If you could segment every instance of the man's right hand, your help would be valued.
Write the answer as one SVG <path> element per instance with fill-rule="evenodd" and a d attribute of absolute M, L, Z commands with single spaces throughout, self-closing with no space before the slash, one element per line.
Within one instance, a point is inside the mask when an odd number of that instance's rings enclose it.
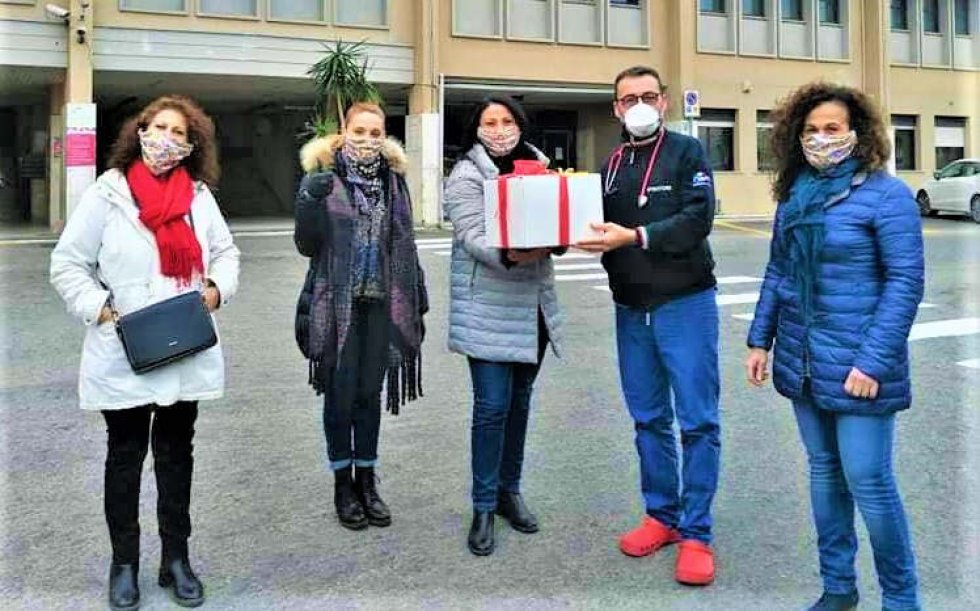
<path fill-rule="evenodd" d="M 767 369 L 768 363 L 768 351 L 761 348 L 750 348 L 745 364 L 748 382 L 753 385 L 758 387 L 763 385 L 769 376 Z"/>

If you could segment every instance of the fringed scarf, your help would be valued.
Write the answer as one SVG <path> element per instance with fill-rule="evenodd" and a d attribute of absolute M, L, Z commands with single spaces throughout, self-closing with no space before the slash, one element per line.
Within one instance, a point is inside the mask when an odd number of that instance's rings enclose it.
<path fill-rule="evenodd" d="M 424 333 L 422 317 L 426 306 L 415 240 L 410 201 L 404 183 L 394 171 L 386 170 L 381 173 L 389 218 L 388 242 L 380 248 L 387 286 L 385 292 L 389 315 L 389 345 L 386 362 L 366 366 L 383 366 L 385 370 L 386 410 L 397 415 L 401 406 L 422 396 L 421 345 Z M 333 187 L 323 201 L 330 230 L 330 246 L 321 249 L 314 273 L 309 334 L 310 383 L 318 394 L 324 393 L 351 331 L 354 285 L 353 266 L 356 248 L 356 230 L 357 202 L 348 186 L 342 159 L 338 154 Z M 348 270 L 347 282 L 341 283 L 330 279 L 331 270 Z"/>
<path fill-rule="evenodd" d="M 816 288 L 820 259 L 826 230 L 824 223 L 824 208 L 829 199 L 847 192 L 860 165 L 859 159 L 850 158 L 821 172 L 807 167 L 797 178 L 791 189 L 789 199 L 782 204 L 784 208 L 780 234 L 781 245 L 789 260 L 790 276 L 794 279 L 801 304 L 801 310 L 805 323 L 809 324 L 815 309 Z"/>

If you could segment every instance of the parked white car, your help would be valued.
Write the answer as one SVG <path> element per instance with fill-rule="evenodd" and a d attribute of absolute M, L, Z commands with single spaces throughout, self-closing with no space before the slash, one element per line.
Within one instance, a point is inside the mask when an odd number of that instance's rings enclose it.
<path fill-rule="evenodd" d="M 933 173 L 934 178 L 925 182 L 918 191 L 916 197 L 922 216 L 932 216 L 939 212 L 948 212 L 969 215 L 974 222 L 980 223 L 980 159 L 960 159 Z"/>

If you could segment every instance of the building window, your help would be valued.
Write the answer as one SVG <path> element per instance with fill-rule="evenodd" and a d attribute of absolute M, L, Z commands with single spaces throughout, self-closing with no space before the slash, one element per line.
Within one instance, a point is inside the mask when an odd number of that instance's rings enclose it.
<path fill-rule="evenodd" d="M 453 33 L 464 36 L 495 37 L 501 36 L 502 30 L 501 24 L 502 8 L 502 0 L 454 0 L 452 5 Z"/>
<path fill-rule="evenodd" d="M 819 18 L 821 24 L 833 24 L 840 25 L 841 23 L 840 8 L 840 0 L 820 0 L 819 5 Z"/>
<path fill-rule="evenodd" d="M 802 0 L 781 0 L 782 16 L 782 20 L 791 21 L 804 21 L 804 16 L 803 4 Z"/>
<path fill-rule="evenodd" d="M 956 0 L 954 8 L 954 29 L 956 35 L 966 36 L 970 36 L 970 0 Z"/>
<path fill-rule="evenodd" d="M 766 18 L 766 8 L 767 0 L 743 0 L 742 5 L 743 16 L 749 17 Z"/>
<path fill-rule="evenodd" d="M 937 117 L 935 119 L 935 146 L 936 168 L 940 169 L 951 162 L 965 157 L 966 119 L 959 117 Z"/>
<path fill-rule="evenodd" d="M 905 31 L 909 30 L 909 26 L 907 0 L 891 0 L 890 5 L 890 22 L 892 30 L 900 30 Z"/>
<path fill-rule="evenodd" d="M 220 15 L 242 17 L 257 17 L 257 8 L 258 0 L 199 0 L 198 4 L 200 13 L 212 15 Z"/>
<path fill-rule="evenodd" d="M 929 33 L 941 33 L 940 22 L 940 17 L 939 0 L 923 0 L 923 31 Z"/>
<path fill-rule="evenodd" d="M 701 118 L 697 122 L 697 136 L 701 142 L 712 170 L 717 171 L 731 171 L 735 169 L 734 154 L 735 110 L 725 110 L 702 109 Z"/>
<path fill-rule="evenodd" d="M 335 19 L 337 24 L 353 26 L 384 27 L 387 25 L 387 0 L 335 0 Z"/>
<path fill-rule="evenodd" d="M 269 18 L 277 20 L 314 21 L 323 21 L 324 17 L 323 4 L 322 0 L 269 0 Z"/>
<path fill-rule="evenodd" d="M 606 41 L 607 45 L 645 46 L 649 44 L 649 20 L 647 16 L 647 0 L 609 0 L 606 24 Z"/>
<path fill-rule="evenodd" d="M 895 131 L 895 141 L 894 145 L 895 157 L 895 168 L 899 171 L 910 171 L 916 169 L 916 137 L 917 117 L 910 115 L 892 115 L 891 121 Z"/>
<path fill-rule="evenodd" d="M 185 0 L 120 0 L 119 6 L 121 10 L 132 10 L 154 12 L 186 12 Z"/>
<path fill-rule="evenodd" d="M 634 7 L 639 8 L 640 4 L 640 0 L 609 0 L 609 4 L 613 6 L 621 6 Z"/>
<path fill-rule="evenodd" d="M 700 0 L 699 6 L 702 13 L 708 13 L 727 14 L 726 0 Z"/>
<path fill-rule="evenodd" d="M 756 131 L 757 139 L 757 167 L 760 172 L 773 172 L 776 168 L 776 158 L 772 151 L 772 143 L 771 141 L 773 126 L 769 120 L 769 111 L 757 111 Z"/>

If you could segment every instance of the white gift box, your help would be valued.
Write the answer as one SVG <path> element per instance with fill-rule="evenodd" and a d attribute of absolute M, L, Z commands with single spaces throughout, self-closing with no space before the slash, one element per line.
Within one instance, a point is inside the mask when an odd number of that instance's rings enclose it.
<path fill-rule="evenodd" d="M 499 248 L 528 248 L 569 246 L 583 239 L 600 235 L 590 228 L 590 224 L 604 222 L 600 174 L 591 173 L 551 174 L 513 175 L 484 182 L 485 232 L 490 245 Z"/>

